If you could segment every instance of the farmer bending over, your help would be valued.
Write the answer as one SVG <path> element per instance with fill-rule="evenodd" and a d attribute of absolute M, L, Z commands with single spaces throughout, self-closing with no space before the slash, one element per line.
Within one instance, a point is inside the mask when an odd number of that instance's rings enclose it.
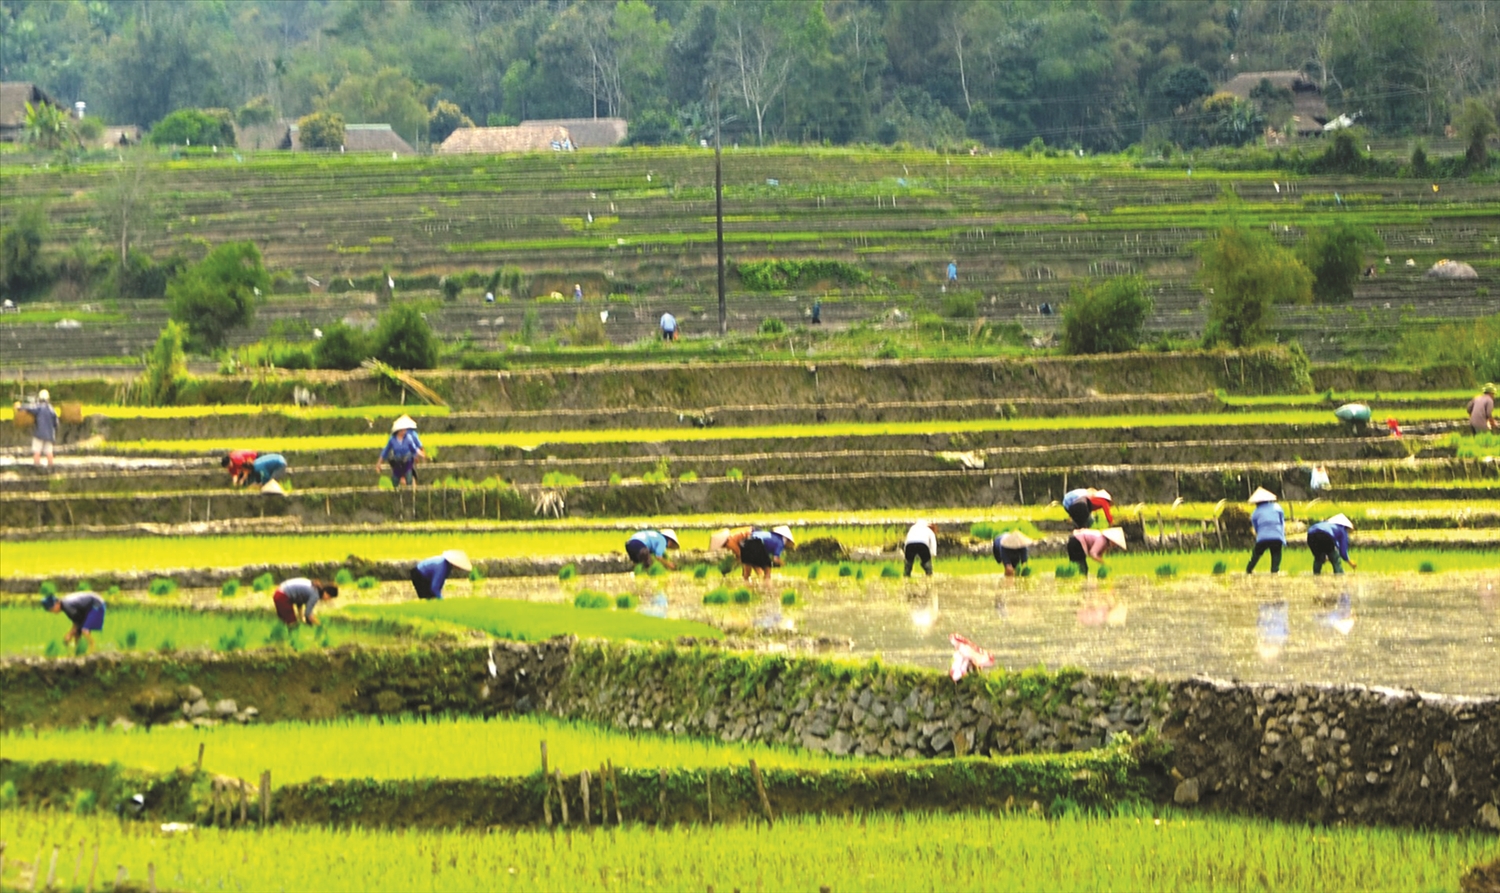
<path fill-rule="evenodd" d="M 1256 535 L 1256 542 L 1246 569 L 1246 574 L 1251 574 L 1263 553 L 1270 552 L 1270 572 L 1274 574 L 1279 572 L 1285 539 L 1285 513 L 1278 504 L 1276 495 L 1262 487 L 1253 493 L 1249 501 L 1256 506 L 1251 515 L 1251 522 Z"/>
<path fill-rule="evenodd" d="M 460 550 L 448 550 L 440 555 L 420 561 L 412 570 L 410 577 L 419 599 L 442 599 L 444 586 L 454 568 L 468 573 L 472 569 L 472 565 L 466 553 Z"/>
<path fill-rule="evenodd" d="M 915 562 L 919 561 L 926 575 L 930 577 L 933 572 L 932 564 L 937 548 L 936 533 L 927 521 L 919 521 L 909 528 L 904 544 L 904 555 L 905 559 L 904 576 L 910 578 Z"/>
<path fill-rule="evenodd" d="M 1079 569 L 1083 577 L 1088 577 L 1088 557 L 1104 565 L 1103 555 L 1113 547 L 1123 551 L 1127 548 L 1123 528 L 1113 527 L 1101 531 L 1088 528 L 1075 529 L 1068 540 L 1067 549 L 1068 557 Z"/>
<path fill-rule="evenodd" d="M 771 531 L 757 530 L 751 533 L 741 544 L 741 563 L 748 570 L 759 571 L 765 580 L 770 581 L 771 567 L 784 565 L 783 554 L 786 546 L 796 547 L 792 532 L 787 525 L 774 527 Z"/>
<path fill-rule="evenodd" d="M 1343 574 L 1340 557 L 1352 568 L 1357 568 L 1356 564 L 1349 556 L 1349 531 L 1353 529 L 1353 523 L 1342 513 L 1322 522 L 1310 525 L 1307 530 L 1307 545 L 1313 556 L 1313 574 L 1319 576 L 1325 563 L 1331 563 L 1334 574 Z"/>
<path fill-rule="evenodd" d="M 45 610 L 54 613 L 64 613 L 72 623 L 72 627 L 64 638 L 64 644 L 70 644 L 78 640 L 81 635 L 87 640 L 89 651 L 94 647 L 93 632 L 102 631 L 105 615 L 105 602 L 97 593 L 90 591 L 79 591 L 60 598 L 54 595 L 47 595 L 43 600 L 42 605 Z"/>
<path fill-rule="evenodd" d="M 748 580 L 751 574 L 751 568 L 743 563 L 742 550 L 743 544 L 756 529 L 752 526 L 743 526 L 735 528 L 720 530 L 710 537 L 710 550 L 714 551 L 726 548 L 741 565 L 743 578 Z"/>
<path fill-rule="evenodd" d="M 1026 564 L 1029 558 L 1029 547 L 1034 541 L 1016 529 L 993 538 L 992 553 L 996 561 L 1003 566 L 1005 576 L 1010 577 L 1016 576 L 1021 565 Z"/>
<path fill-rule="evenodd" d="M 272 597 L 276 612 L 280 620 L 290 627 L 294 627 L 300 622 L 310 625 L 318 625 L 314 613 L 319 603 L 339 597 L 338 586 L 302 577 L 285 580 L 275 591 Z"/>
<path fill-rule="evenodd" d="M 286 460 L 280 454 L 272 453 L 260 455 L 254 451 L 245 450 L 232 452 L 221 460 L 221 464 L 230 474 L 232 483 L 236 486 L 243 486 L 248 484 L 267 485 L 281 477 L 287 468 Z"/>
<path fill-rule="evenodd" d="M 658 561 L 669 569 L 675 570 L 677 566 L 665 558 L 666 550 L 680 548 L 677 536 L 672 529 L 649 529 L 635 532 L 625 543 L 625 550 L 630 561 L 634 564 L 648 570 L 654 562 Z"/>
<path fill-rule="evenodd" d="M 1089 488 L 1081 488 L 1067 492 L 1062 499 L 1062 505 L 1074 524 L 1075 529 L 1091 527 L 1094 509 L 1103 509 L 1108 524 L 1113 524 L 1111 509 L 1112 498 L 1108 491 Z"/>

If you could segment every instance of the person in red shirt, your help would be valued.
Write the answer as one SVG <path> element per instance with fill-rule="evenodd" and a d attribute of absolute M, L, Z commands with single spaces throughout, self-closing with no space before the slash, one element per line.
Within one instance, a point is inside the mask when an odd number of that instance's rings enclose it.
<path fill-rule="evenodd" d="M 234 450 L 221 459 L 221 466 L 226 469 L 231 478 L 232 483 L 236 486 L 242 486 L 248 478 L 254 462 L 259 454 L 253 450 Z"/>

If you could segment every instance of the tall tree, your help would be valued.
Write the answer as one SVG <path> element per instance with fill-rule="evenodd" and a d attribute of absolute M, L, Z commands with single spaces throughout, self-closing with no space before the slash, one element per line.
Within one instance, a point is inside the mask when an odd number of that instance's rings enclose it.
<path fill-rule="evenodd" d="M 1434 75 L 1439 33 L 1435 6 L 1428 0 L 1406 0 L 1402 2 L 1344 3 L 1335 8 L 1330 20 L 1332 50 L 1328 63 L 1337 86 L 1336 94 L 1346 112 L 1360 112 L 1364 121 L 1379 130 L 1392 132 L 1431 131 L 1436 123 L 1435 112 L 1443 100 L 1443 87 Z"/>
<path fill-rule="evenodd" d="M 1281 303 L 1307 303 L 1311 300 L 1313 276 L 1297 258 L 1262 232 L 1229 225 L 1198 247 L 1202 263 L 1198 278 L 1208 294 L 1209 308 L 1205 344 L 1225 343 L 1235 347 L 1251 345 L 1265 339 L 1270 324 L 1273 305 Z"/>
<path fill-rule="evenodd" d="M 785 25 L 795 4 L 784 0 L 753 2 L 749 0 L 731 0 L 721 13 L 721 68 L 726 72 L 726 82 L 732 85 L 748 111 L 754 115 L 758 145 L 764 145 L 765 116 L 787 84 L 795 59 Z"/>
<path fill-rule="evenodd" d="M 105 230 L 118 239 L 120 268 L 124 269 L 128 263 L 130 242 L 149 226 L 155 211 L 154 189 L 155 181 L 148 152 L 144 149 L 137 149 L 123 155 L 121 161 L 109 170 L 104 185 L 96 194 L 96 209 Z"/>

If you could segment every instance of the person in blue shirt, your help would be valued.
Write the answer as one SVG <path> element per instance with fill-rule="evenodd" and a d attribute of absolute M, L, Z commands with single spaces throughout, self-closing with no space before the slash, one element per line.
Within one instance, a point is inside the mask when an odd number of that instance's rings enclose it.
<path fill-rule="evenodd" d="M 412 417 L 403 415 L 394 422 L 389 440 L 377 459 L 376 470 L 379 475 L 383 463 L 389 462 L 391 481 L 398 490 L 403 482 L 409 482 L 414 495 L 417 483 L 414 469 L 418 458 L 428 458 L 416 430 L 417 426 Z"/>
<path fill-rule="evenodd" d="M 1349 556 L 1349 531 L 1353 529 L 1353 524 L 1344 514 L 1338 514 L 1326 521 L 1310 525 L 1307 532 L 1307 545 L 1313 556 L 1313 574 L 1320 574 L 1324 563 L 1332 563 L 1333 574 L 1343 574 L 1340 557 L 1352 568 L 1357 568 L 1356 564 Z"/>
<path fill-rule="evenodd" d="M 796 547 L 792 532 L 788 526 L 782 525 L 769 530 L 755 530 L 740 545 L 740 555 L 742 564 L 746 569 L 759 572 L 765 580 L 769 581 L 772 566 L 782 566 L 784 549 L 788 546 Z"/>
<path fill-rule="evenodd" d="M 441 554 L 418 562 L 411 572 L 410 577 L 419 599 L 442 599 L 444 586 L 454 569 L 466 572 L 472 571 L 472 565 L 466 553 L 460 550 L 448 550 Z"/>
<path fill-rule="evenodd" d="M 58 423 L 58 415 L 50 403 L 50 395 L 48 390 L 42 389 L 38 392 L 36 402 L 28 404 L 14 403 L 15 410 L 27 412 L 33 416 L 34 422 L 32 445 L 34 467 L 41 468 L 44 455 L 48 469 L 53 468 L 56 435 Z"/>
<path fill-rule="evenodd" d="M 958 279 L 956 261 L 951 261 L 951 259 L 947 267 L 947 282 L 952 283 L 956 283 Z"/>
<path fill-rule="evenodd" d="M 1270 552 L 1270 572 L 1274 574 L 1279 572 L 1285 540 L 1285 513 L 1278 504 L 1276 495 L 1263 488 L 1258 488 L 1252 495 L 1249 501 L 1256 506 L 1251 515 L 1251 522 L 1256 534 L 1256 542 L 1246 569 L 1246 574 L 1251 574 L 1263 554 Z"/>
<path fill-rule="evenodd" d="M 1091 488 L 1080 488 L 1068 491 L 1062 498 L 1061 504 L 1072 521 L 1075 529 L 1091 527 L 1094 509 L 1102 510 L 1109 525 L 1114 525 L 1111 509 L 1112 497 L 1106 490 L 1098 490 Z"/>
<path fill-rule="evenodd" d="M 64 644 L 70 644 L 82 637 L 86 639 L 90 650 L 94 647 L 92 632 L 102 631 L 106 608 L 104 600 L 96 593 L 91 591 L 77 591 L 61 598 L 51 595 L 45 596 L 42 603 L 43 609 L 53 613 L 64 613 L 73 625 L 64 638 Z"/>
<path fill-rule="evenodd" d="M 663 340 L 672 341 L 677 340 L 677 322 L 674 316 L 669 312 L 665 312 L 660 319 L 660 324 Z"/>
<path fill-rule="evenodd" d="M 677 536 L 672 529 L 647 529 L 632 534 L 625 543 L 625 550 L 631 562 L 648 570 L 657 560 L 669 569 L 675 570 L 677 566 L 665 558 L 667 548 L 680 548 Z"/>

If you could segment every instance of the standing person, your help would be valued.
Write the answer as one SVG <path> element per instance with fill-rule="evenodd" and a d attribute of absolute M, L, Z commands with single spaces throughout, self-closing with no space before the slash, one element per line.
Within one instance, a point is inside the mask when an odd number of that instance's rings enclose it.
<path fill-rule="evenodd" d="M 1069 559 L 1077 566 L 1084 577 L 1088 577 L 1088 558 L 1091 557 L 1102 565 L 1107 563 L 1103 560 L 1103 555 L 1113 547 L 1122 551 L 1126 550 L 1126 539 L 1122 528 L 1112 527 L 1102 530 L 1094 530 L 1090 528 L 1078 528 L 1073 531 L 1068 541 L 1067 552 Z"/>
<path fill-rule="evenodd" d="M 676 565 L 665 558 L 667 548 L 680 549 L 678 538 L 672 529 L 646 529 L 632 534 L 625 544 L 625 550 L 631 562 L 649 570 L 653 563 L 658 561 L 669 569 L 676 570 Z"/>
<path fill-rule="evenodd" d="M 384 462 L 389 462 L 391 482 L 398 490 L 403 482 L 408 482 L 414 495 L 416 488 L 415 464 L 419 458 L 426 459 L 427 455 L 416 430 L 418 426 L 410 416 L 404 415 L 394 421 L 388 441 L 377 459 L 376 468 L 378 476 Z"/>
<path fill-rule="evenodd" d="M 992 552 L 995 559 L 1004 569 L 1005 576 L 1010 577 L 1017 576 L 1020 566 L 1029 561 L 1029 547 L 1034 541 L 1016 529 L 993 538 Z"/>
<path fill-rule="evenodd" d="M 1102 509 L 1108 523 L 1113 524 L 1111 508 L 1112 498 L 1108 491 L 1100 489 L 1082 488 L 1065 492 L 1061 504 L 1073 522 L 1075 528 L 1084 528 L 1092 526 L 1093 513 L 1095 509 Z"/>
<path fill-rule="evenodd" d="M 33 461 L 34 467 L 41 467 L 43 455 L 50 470 L 54 464 L 55 443 L 58 424 L 58 415 L 50 403 L 50 392 L 46 389 L 40 389 L 35 403 L 23 404 L 17 401 L 14 405 L 15 410 L 30 413 L 34 419 L 32 442 Z"/>
<path fill-rule="evenodd" d="M 1477 434 L 1493 430 L 1495 426 L 1494 413 L 1496 389 L 1494 383 L 1486 383 L 1481 393 L 1467 402 L 1465 409 L 1469 416 L 1469 422 L 1472 433 Z M 40 430 L 40 417 L 38 417 L 38 430 Z"/>
<path fill-rule="evenodd" d="M 784 566 L 783 556 L 786 546 L 796 547 L 793 535 L 789 527 L 782 525 L 769 531 L 755 530 L 744 539 L 741 545 L 741 561 L 748 579 L 751 570 L 759 571 L 765 581 L 769 581 L 772 566 Z"/>
<path fill-rule="evenodd" d="M 932 562 L 937 550 L 937 542 L 935 532 L 927 521 L 918 521 L 909 528 L 904 543 L 904 577 L 911 577 L 914 564 L 919 560 L 926 576 L 931 577 L 933 572 Z"/>
<path fill-rule="evenodd" d="M 289 627 L 295 627 L 300 622 L 310 625 L 318 625 L 314 613 L 320 603 L 338 597 L 338 586 L 302 577 L 287 579 L 275 589 L 272 597 L 274 606 L 279 619 Z"/>
<path fill-rule="evenodd" d="M 583 291 L 580 283 L 575 283 L 574 289 L 573 291 L 575 303 L 581 304 L 583 301 Z"/>
<path fill-rule="evenodd" d="M 1307 530 L 1307 545 L 1313 556 L 1313 574 L 1320 575 L 1325 562 L 1331 563 L 1334 575 L 1344 574 L 1340 558 L 1352 568 L 1357 568 L 1357 564 L 1349 557 L 1349 531 L 1353 529 L 1353 524 L 1342 512 L 1323 522 L 1310 525 Z"/>
<path fill-rule="evenodd" d="M 663 340 L 669 341 L 673 341 L 677 340 L 677 322 L 674 316 L 669 312 L 665 312 L 660 319 L 660 326 Z"/>
<path fill-rule="evenodd" d="M 950 260 L 950 262 L 947 266 L 947 274 L 946 278 L 948 283 L 956 284 L 958 280 L 956 260 Z"/>
<path fill-rule="evenodd" d="M 411 572 L 410 577 L 419 600 L 442 599 L 445 583 L 455 568 L 465 572 L 472 571 L 472 565 L 466 553 L 460 550 L 447 550 L 441 554 L 418 562 Z"/>
<path fill-rule="evenodd" d="M 85 590 L 72 593 L 61 598 L 51 594 L 43 598 L 42 607 L 52 613 L 64 613 L 72 623 L 72 627 L 64 638 L 64 644 L 72 644 L 81 636 L 86 639 L 90 650 L 94 647 L 93 632 L 102 631 L 105 615 L 105 602 L 97 593 Z"/>
<path fill-rule="evenodd" d="M 1270 552 L 1270 571 L 1273 575 L 1279 572 L 1285 540 L 1285 513 L 1277 502 L 1277 496 L 1261 486 L 1252 495 L 1249 501 L 1256 506 L 1251 515 L 1251 522 L 1256 534 L 1256 541 L 1246 569 L 1247 575 L 1252 574 L 1263 553 Z"/>

